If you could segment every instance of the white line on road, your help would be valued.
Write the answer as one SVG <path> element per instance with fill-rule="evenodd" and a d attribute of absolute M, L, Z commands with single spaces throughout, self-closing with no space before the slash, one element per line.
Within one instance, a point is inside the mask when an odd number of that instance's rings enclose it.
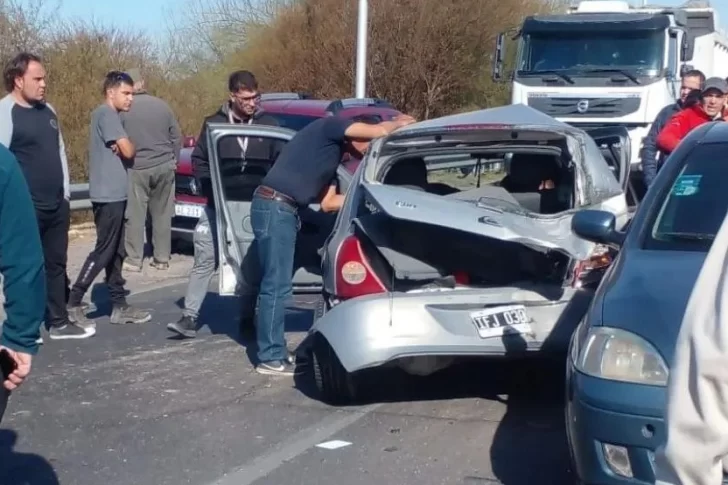
<path fill-rule="evenodd" d="M 359 410 L 351 412 L 347 411 L 342 417 L 339 412 L 327 417 L 318 423 L 295 434 L 285 441 L 289 444 L 271 451 L 252 460 L 246 464 L 209 485 L 250 485 L 257 480 L 266 476 L 286 462 L 291 460 L 339 431 L 361 419 L 384 404 L 380 403 L 367 406 Z"/>

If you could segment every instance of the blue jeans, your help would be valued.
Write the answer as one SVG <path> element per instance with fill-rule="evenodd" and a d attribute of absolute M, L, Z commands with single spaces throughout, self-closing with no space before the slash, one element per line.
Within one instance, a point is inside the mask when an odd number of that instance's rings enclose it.
<path fill-rule="evenodd" d="M 285 203 L 254 196 L 251 206 L 250 216 L 260 263 L 261 278 L 258 299 L 258 315 L 257 330 L 258 358 L 261 363 L 287 359 L 287 350 L 285 338 L 285 319 L 286 305 L 292 294 L 292 279 L 297 232 L 299 228 L 299 221 L 297 210 Z"/>

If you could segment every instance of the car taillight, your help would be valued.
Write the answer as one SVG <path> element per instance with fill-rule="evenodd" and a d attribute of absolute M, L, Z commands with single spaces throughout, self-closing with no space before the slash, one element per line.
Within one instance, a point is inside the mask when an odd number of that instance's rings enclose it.
<path fill-rule="evenodd" d="M 386 288 L 381 281 L 373 271 L 362 250 L 360 241 L 354 236 L 349 236 L 342 243 L 337 254 L 336 265 L 336 288 L 337 298 L 346 299 L 367 295 L 386 292 Z"/>
<path fill-rule="evenodd" d="M 457 284 L 463 285 L 467 285 L 470 283 L 470 279 L 469 274 L 463 271 L 458 271 L 453 274 L 454 279 Z"/>
<path fill-rule="evenodd" d="M 572 287 L 576 288 L 580 288 L 584 286 L 588 283 L 593 283 L 589 279 L 589 275 L 594 275 L 596 271 L 606 269 L 611 263 L 613 259 L 609 248 L 598 244 L 595 248 L 589 258 L 578 262 L 575 267 L 572 282 Z M 594 284 L 599 281 L 593 281 Z"/>

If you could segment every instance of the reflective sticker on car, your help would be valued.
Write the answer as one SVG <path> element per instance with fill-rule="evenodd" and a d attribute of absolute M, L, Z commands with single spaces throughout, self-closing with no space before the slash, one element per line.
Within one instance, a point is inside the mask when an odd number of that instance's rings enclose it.
<path fill-rule="evenodd" d="M 697 194 L 699 190 L 700 181 L 703 175 L 680 175 L 677 179 L 672 188 L 672 195 L 681 197 L 682 196 L 689 196 Z"/>

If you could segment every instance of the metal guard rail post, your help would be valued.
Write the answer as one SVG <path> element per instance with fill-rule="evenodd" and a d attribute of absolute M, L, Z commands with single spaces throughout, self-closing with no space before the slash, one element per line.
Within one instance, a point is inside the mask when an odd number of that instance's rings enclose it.
<path fill-rule="evenodd" d="M 93 207 L 89 198 L 89 183 L 82 183 L 78 184 L 70 184 L 70 207 L 71 211 L 85 210 L 89 210 Z"/>

